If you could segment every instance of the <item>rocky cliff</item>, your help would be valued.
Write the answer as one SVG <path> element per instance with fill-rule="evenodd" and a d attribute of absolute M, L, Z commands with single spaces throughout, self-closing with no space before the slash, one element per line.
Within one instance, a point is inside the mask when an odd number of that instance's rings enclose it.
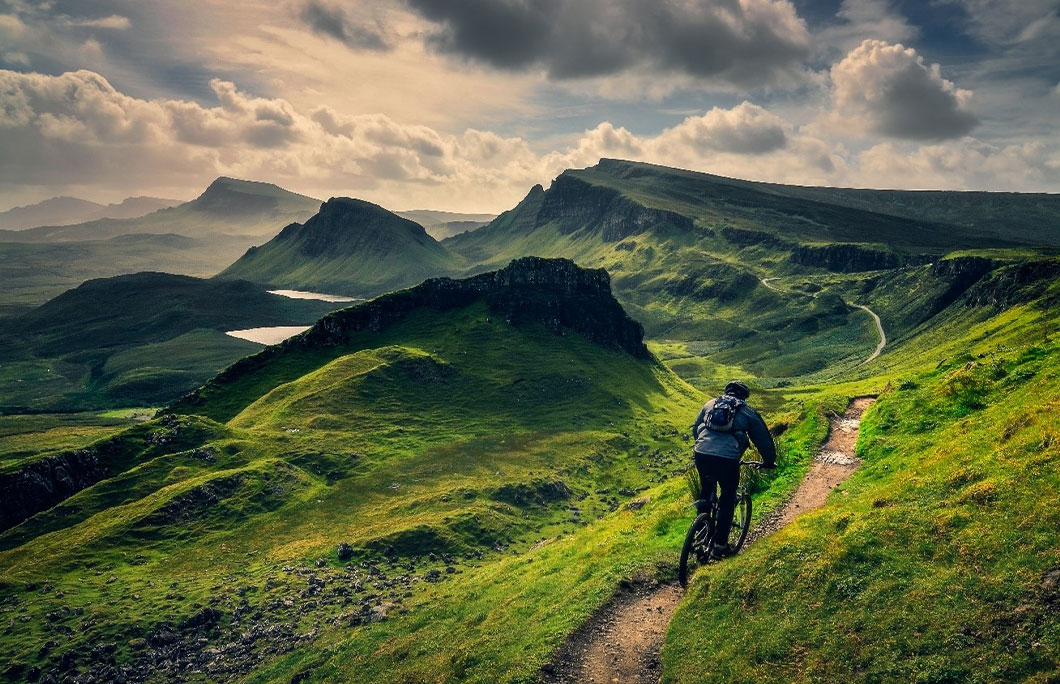
<path fill-rule="evenodd" d="M 85 488 L 94 484 L 107 476 L 107 470 L 101 464 L 97 449 L 87 448 L 60 454 L 35 461 L 14 472 L 0 475 L 0 531 L 6 530 L 39 512 L 48 509 Z"/>
<path fill-rule="evenodd" d="M 605 242 L 618 242 L 627 237 L 669 227 L 685 231 L 693 229 L 693 223 L 688 217 L 674 212 L 647 207 L 610 188 L 589 183 L 565 172 L 557 178 L 543 197 L 537 219 L 538 226 L 554 221 L 560 226 L 561 231 L 567 234 L 579 231 L 599 233 Z"/>
<path fill-rule="evenodd" d="M 905 265 L 909 261 L 894 253 L 870 249 L 854 244 L 832 244 L 819 246 L 813 245 L 802 245 L 794 249 L 790 257 L 791 262 L 800 265 L 821 268 L 831 271 L 844 273 L 891 269 Z"/>

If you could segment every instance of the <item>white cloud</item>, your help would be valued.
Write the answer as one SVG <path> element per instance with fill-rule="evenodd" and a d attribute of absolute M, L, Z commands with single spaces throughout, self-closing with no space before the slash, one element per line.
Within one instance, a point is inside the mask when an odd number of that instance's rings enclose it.
<path fill-rule="evenodd" d="M 853 134 L 868 133 L 913 140 L 936 140 L 962 137 L 970 132 L 978 122 L 969 105 L 972 92 L 958 88 L 950 81 L 942 77 L 939 64 L 927 65 L 914 49 L 877 40 L 866 40 L 830 69 L 833 86 L 834 121 Z"/>
<path fill-rule="evenodd" d="M 70 26 L 93 28 L 99 28 L 119 30 L 126 30 L 132 28 L 132 23 L 129 18 L 121 15 L 114 14 L 105 17 L 93 19 L 77 19 L 66 17 L 62 18 L 63 22 Z"/>
<path fill-rule="evenodd" d="M 402 122 L 383 114 L 347 114 L 325 105 L 305 109 L 283 99 L 251 96 L 228 81 L 213 80 L 214 106 L 178 99 L 140 99 L 123 94 L 97 73 L 82 70 L 57 76 L 0 71 L 0 188 L 22 188 L 25 196 L 42 194 L 42 188 L 95 187 L 113 197 L 117 187 L 123 196 L 137 194 L 192 195 L 219 174 L 268 181 L 317 196 L 353 195 L 397 209 L 424 206 L 455 210 L 503 210 L 513 205 L 534 183 L 546 183 L 565 168 L 594 165 L 600 157 L 620 157 L 757 180 L 805 184 L 910 187 L 1047 189 L 1060 187 L 1060 157 L 1054 144 L 993 147 L 970 138 L 921 148 L 907 143 L 881 143 L 861 152 L 851 152 L 813 126 L 798 127 L 750 101 L 692 116 L 654 135 L 640 135 L 605 121 L 550 151 L 538 151 L 524 138 L 470 128 L 456 134 Z"/>
<path fill-rule="evenodd" d="M 970 190 L 1056 192 L 1060 184 L 1060 151 L 1039 141 L 1001 146 L 992 145 L 972 139 L 911 148 L 897 143 L 882 143 L 862 152 L 857 159 L 859 177 L 882 187 L 896 187 L 916 189 L 940 188 Z"/>

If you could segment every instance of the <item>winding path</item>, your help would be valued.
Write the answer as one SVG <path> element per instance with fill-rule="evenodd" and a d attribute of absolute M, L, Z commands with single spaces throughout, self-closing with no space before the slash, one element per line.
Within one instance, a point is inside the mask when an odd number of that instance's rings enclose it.
<path fill-rule="evenodd" d="M 661 676 L 660 653 L 670 619 L 682 597 L 681 589 L 674 585 L 654 585 L 639 587 L 619 595 L 574 633 L 541 672 L 542 684 L 656 684 Z M 816 455 L 810 470 L 791 497 L 757 524 L 748 537 L 746 546 L 788 524 L 799 516 L 825 504 L 829 494 L 852 474 L 860 463 L 854 452 L 861 418 L 873 398 L 854 399 L 842 416 L 833 414 L 830 418 L 829 436 Z"/>
<path fill-rule="evenodd" d="M 887 342 L 887 337 L 880 318 L 875 312 L 865 305 L 850 302 L 846 302 L 848 306 L 852 306 L 866 311 L 873 319 L 879 335 L 880 340 L 873 354 L 860 363 L 859 366 L 864 365 L 878 358 L 886 346 Z M 760 281 L 764 287 L 773 291 L 784 294 L 802 294 L 784 290 L 769 284 L 769 281 L 776 280 L 776 277 L 762 278 Z M 808 294 L 804 295 L 816 298 L 816 294 Z"/>

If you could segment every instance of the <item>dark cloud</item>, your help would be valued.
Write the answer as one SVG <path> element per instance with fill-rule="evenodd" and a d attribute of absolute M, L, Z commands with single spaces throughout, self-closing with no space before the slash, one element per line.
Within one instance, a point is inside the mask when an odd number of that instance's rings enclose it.
<path fill-rule="evenodd" d="M 914 140 L 930 140 L 962 137 L 970 132 L 978 123 L 977 116 L 965 109 L 952 91 L 940 87 L 937 81 L 926 76 L 924 69 L 911 66 L 900 73 L 894 75 L 888 84 L 886 96 L 887 106 L 880 108 L 877 130 L 885 135 Z"/>
<path fill-rule="evenodd" d="M 863 127 L 869 132 L 910 140 L 939 140 L 959 138 L 967 134 L 979 123 L 969 106 L 971 92 L 957 88 L 955 84 L 942 77 L 939 65 L 928 65 L 914 49 L 877 40 L 866 40 L 832 68 L 833 94 L 837 112 L 850 124 Z"/>
<path fill-rule="evenodd" d="M 440 26 L 428 39 L 435 49 L 479 61 L 500 69 L 515 70 L 544 68 L 553 79 L 565 79 L 611 75 L 636 67 L 657 71 L 675 72 L 749 88 L 774 83 L 796 73 L 810 48 L 806 28 L 788 1 L 772 0 L 406 0 L 412 9 Z"/>
<path fill-rule="evenodd" d="M 333 38 L 352 48 L 382 51 L 390 49 L 380 31 L 354 22 L 343 9 L 315 0 L 310 0 L 301 7 L 299 18 L 315 33 Z"/>

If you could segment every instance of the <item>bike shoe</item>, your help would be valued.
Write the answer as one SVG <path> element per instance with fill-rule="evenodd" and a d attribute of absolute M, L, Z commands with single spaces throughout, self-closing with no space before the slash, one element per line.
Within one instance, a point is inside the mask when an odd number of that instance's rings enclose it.
<path fill-rule="evenodd" d="M 721 545 L 715 544 L 711 546 L 710 555 L 712 559 L 719 560 L 734 555 L 735 551 L 729 544 Z"/>

